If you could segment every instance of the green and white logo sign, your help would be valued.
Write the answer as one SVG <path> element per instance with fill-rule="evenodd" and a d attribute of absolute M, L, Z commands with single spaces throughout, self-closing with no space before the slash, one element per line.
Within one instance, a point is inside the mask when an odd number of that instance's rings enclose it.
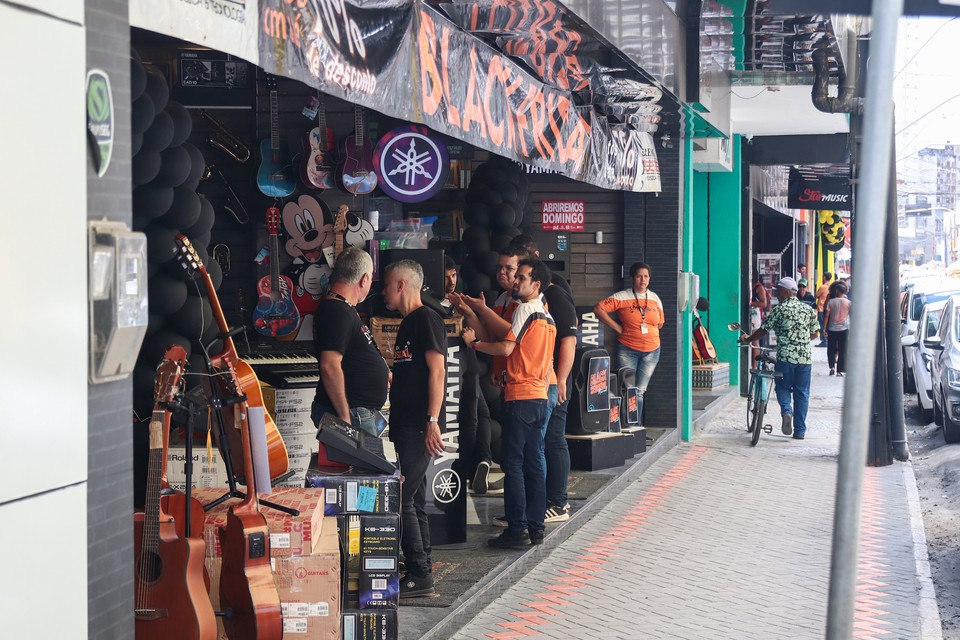
<path fill-rule="evenodd" d="M 103 177 L 108 167 L 111 159 L 115 128 L 113 99 L 109 79 L 106 73 L 99 69 L 90 69 L 87 75 L 86 94 L 87 126 L 95 164 L 98 176 Z"/>

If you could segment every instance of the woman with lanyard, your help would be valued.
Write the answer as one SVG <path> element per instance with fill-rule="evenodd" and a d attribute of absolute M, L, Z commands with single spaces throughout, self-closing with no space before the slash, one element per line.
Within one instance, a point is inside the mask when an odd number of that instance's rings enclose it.
<path fill-rule="evenodd" d="M 647 264 L 639 262 L 631 266 L 632 287 L 618 292 L 600 301 L 594 309 L 598 319 L 613 330 L 618 335 L 618 366 L 633 368 L 636 372 L 635 383 L 639 393 L 639 412 L 642 416 L 644 394 L 660 357 L 660 341 L 659 332 L 664 322 L 663 306 L 657 294 L 648 289 L 652 272 Z M 614 312 L 618 318 L 611 317 Z"/>

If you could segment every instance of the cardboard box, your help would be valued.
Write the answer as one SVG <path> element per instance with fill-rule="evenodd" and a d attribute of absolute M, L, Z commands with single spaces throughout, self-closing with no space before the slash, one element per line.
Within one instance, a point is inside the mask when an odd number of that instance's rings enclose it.
<path fill-rule="evenodd" d="M 324 505 L 324 515 L 331 516 L 347 513 L 400 513 L 400 478 L 399 469 L 393 476 L 381 475 L 327 475 L 315 469 L 308 469 L 306 475 L 306 487 L 325 488 Z"/>
<path fill-rule="evenodd" d="M 713 363 L 711 364 L 695 364 L 692 368 L 692 387 L 695 389 L 706 389 L 708 390 L 720 388 L 729 385 L 730 380 L 729 363 Z"/>
<path fill-rule="evenodd" d="M 289 458 L 299 458 L 305 456 L 309 459 L 311 455 L 316 453 L 318 449 L 317 429 L 312 427 L 309 432 L 295 435 L 283 435 L 284 444 L 285 444 Z"/>
<path fill-rule="evenodd" d="M 399 575 L 395 572 L 382 578 L 382 574 L 391 572 L 382 570 L 383 563 L 372 564 L 370 573 L 379 576 L 363 579 L 364 558 L 372 558 L 380 560 L 393 559 L 398 561 L 399 553 L 400 529 L 399 514 L 343 514 L 337 517 L 337 523 L 342 560 L 341 571 L 344 602 L 350 601 L 358 604 L 358 608 L 396 608 L 399 594 Z M 387 580 L 385 584 L 372 584 L 375 579 Z M 368 588 L 367 592 L 362 589 L 365 583 Z"/>
<path fill-rule="evenodd" d="M 402 319 L 398 318 L 372 317 L 370 321 L 371 331 L 383 357 L 387 364 L 392 367 L 397 332 Z M 443 319 L 447 336 L 459 336 L 462 330 L 463 319 L 460 315 L 453 318 Z"/>
<path fill-rule="evenodd" d="M 274 577 L 280 597 L 283 617 L 284 638 L 310 640 L 337 640 L 340 636 L 340 616 L 342 605 L 340 590 L 340 557 L 338 537 L 332 522 L 322 530 L 313 554 L 305 556 L 293 556 L 271 559 Z M 222 559 L 218 557 L 207 557 L 205 562 L 210 578 L 212 603 L 215 610 L 219 610 L 219 585 Z M 222 619 L 218 618 L 218 640 L 228 640 L 223 627 Z"/>
<path fill-rule="evenodd" d="M 278 410 L 288 409 L 297 409 L 309 411 L 311 407 L 316 392 L 315 388 L 280 389 L 269 385 L 262 384 L 261 388 L 264 399 L 264 404 L 270 413 L 275 416 Z"/>
<path fill-rule="evenodd" d="M 193 469 L 192 486 L 196 489 L 206 489 L 216 487 L 226 487 L 228 483 L 228 477 L 218 449 L 214 447 L 212 451 L 212 456 L 208 458 L 206 446 L 196 443 L 192 450 Z M 185 447 L 182 443 L 178 445 L 171 444 L 168 450 L 167 461 L 167 476 L 172 488 L 182 491 L 185 487 L 186 481 L 185 469 L 186 453 Z"/>
<path fill-rule="evenodd" d="M 311 418 L 311 413 L 310 409 L 290 408 L 287 409 L 281 408 L 272 414 L 276 423 L 278 430 L 283 437 L 285 441 L 291 436 L 297 436 L 307 434 L 317 435 L 317 428 Z"/>
<path fill-rule="evenodd" d="M 345 610 L 342 617 L 341 636 L 342 640 L 398 640 L 398 625 L 397 612 L 392 610 L 372 611 L 349 611 Z"/>
<path fill-rule="evenodd" d="M 290 455 L 288 458 L 288 473 L 293 472 L 283 480 L 272 484 L 274 488 L 304 488 L 306 473 L 310 466 L 313 455 L 313 451 L 296 456 Z"/>
<path fill-rule="evenodd" d="M 322 489 L 284 488 L 260 497 L 277 504 L 298 509 L 300 513 L 296 516 L 291 516 L 284 512 L 261 506 L 261 512 L 265 517 L 270 533 L 270 551 L 272 557 L 299 556 L 311 555 L 322 533 L 324 493 Z M 238 499 L 229 499 L 206 513 L 204 537 L 207 545 L 206 556 L 211 557 L 221 557 L 220 541 L 217 530 L 226 524 L 227 514 L 230 506 L 238 503 Z M 195 491 L 194 496 L 205 505 L 220 497 L 224 491 L 215 489 L 206 489 Z"/>

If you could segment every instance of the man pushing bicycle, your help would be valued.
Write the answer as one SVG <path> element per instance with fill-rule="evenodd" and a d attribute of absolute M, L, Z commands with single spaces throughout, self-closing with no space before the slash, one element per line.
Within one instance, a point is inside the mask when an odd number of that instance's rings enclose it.
<path fill-rule="evenodd" d="M 786 435 L 793 434 L 793 439 L 804 440 L 806 428 L 806 418 L 809 402 L 812 358 L 810 341 L 820 335 L 816 311 L 796 298 L 798 287 L 795 279 L 787 277 L 779 280 L 776 286 L 776 293 L 779 303 L 767 316 L 759 329 L 739 340 L 743 345 L 761 339 L 773 329 L 777 339 L 777 360 L 775 371 L 784 374 L 775 380 L 775 389 L 782 416 L 782 432 Z"/>

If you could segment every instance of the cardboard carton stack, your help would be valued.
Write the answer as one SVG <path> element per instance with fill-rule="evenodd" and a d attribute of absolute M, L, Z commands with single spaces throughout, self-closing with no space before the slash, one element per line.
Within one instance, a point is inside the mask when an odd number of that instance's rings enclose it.
<path fill-rule="evenodd" d="M 316 438 L 317 430 L 310 416 L 311 407 L 315 394 L 315 388 L 302 388 L 284 389 L 263 385 L 264 405 L 273 417 L 286 446 L 289 460 L 289 469 L 293 474 L 275 485 L 282 487 L 303 487 L 306 471 L 309 466 L 311 454 L 316 453 L 318 447 Z"/>

